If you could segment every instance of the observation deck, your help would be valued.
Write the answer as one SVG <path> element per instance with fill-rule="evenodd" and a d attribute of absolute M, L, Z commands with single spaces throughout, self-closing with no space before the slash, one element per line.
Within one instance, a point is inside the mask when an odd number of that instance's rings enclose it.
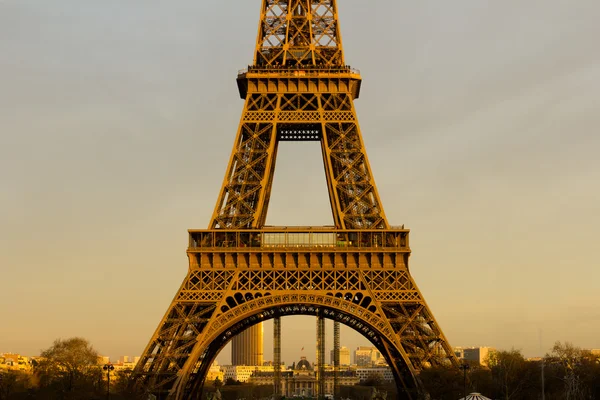
<path fill-rule="evenodd" d="M 332 88 L 326 81 L 336 81 L 342 79 L 349 81 L 352 94 L 355 100 L 359 97 L 362 79 L 359 70 L 349 66 L 337 67 L 311 66 L 296 66 L 292 67 L 280 66 L 267 67 L 259 66 L 249 66 L 246 68 L 238 71 L 237 82 L 240 98 L 245 99 L 249 89 L 255 89 L 259 87 L 258 81 L 262 82 L 265 89 L 269 92 L 269 86 L 275 93 L 280 86 L 275 82 L 278 80 L 296 81 L 301 80 L 305 81 L 305 85 L 284 85 L 289 89 L 298 86 L 298 90 L 305 86 L 307 92 L 325 92 Z M 315 81 L 320 80 L 318 85 L 309 85 L 307 80 Z"/>
<path fill-rule="evenodd" d="M 409 242 L 409 230 L 402 228 L 362 230 L 343 230 L 326 227 L 267 227 L 259 230 L 233 230 L 221 229 L 189 230 L 189 244 L 188 253 L 222 252 L 283 251 L 336 251 L 347 252 L 352 251 L 410 253 Z"/>

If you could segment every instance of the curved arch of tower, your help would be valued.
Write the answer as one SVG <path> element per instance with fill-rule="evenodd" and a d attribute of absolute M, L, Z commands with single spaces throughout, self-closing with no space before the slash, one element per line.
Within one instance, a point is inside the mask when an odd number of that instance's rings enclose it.
<path fill-rule="evenodd" d="M 190 355 L 190 370 L 182 373 L 175 385 L 177 391 L 185 398 L 189 398 L 196 394 L 200 393 L 206 371 L 221 349 L 236 335 L 246 329 L 269 319 L 297 315 L 310 315 L 322 319 L 329 319 L 347 326 L 359 332 L 375 346 L 387 360 L 397 381 L 401 384 L 403 391 L 416 396 L 418 390 L 416 383 L 411 377 L 411 372 L 404 368 L 408 363 L 398 364 L 393 360 L 407 356 L 400 353 L 398 344 L 390 342 L 393 336 L 382 322 L 380 317 L 360 306 L 358 302 L 339 297 L 333 299 L 323 296 L 315 296 L 296 294 L 274 296 L 272 305 L 267 307 L 264 300 L 259 298 L 248 303 L 246 307 L 241 307 L 228 317 L 224 315 L 225 323 L 202 340 L 204 343 L 199 345 Z"/>
<path fill-rule="evenodd" d="M 189 271 L 133 372 L 132 383 L 149 393 L 169 399 L 187 399 L 199 396 L 207 369 L 221 347 L 244 330 L 264 320 L 286 315 L 303 314 L 332 319 L 361 331 L 378 347 L 394 372 L 400 398 L 413 399 L 418 398 L 418 373 L 427 366 L 458 363 L 453 352 L 409 272 L 409 230 L 388 224 L 367 157 L 354 106 L 360 92 L 360 73 L 345 64 L 339 25 L 336 0 L 262 0 L 258 33 L 253 64 L 237 75 L 238 92 L 245 103 L 229 163 L 209 227 L 204 230 L 190 230 L 188 247 Z M 278 145 L 282 141 L 319 141 L 335 227 L 265 227 Z"/>

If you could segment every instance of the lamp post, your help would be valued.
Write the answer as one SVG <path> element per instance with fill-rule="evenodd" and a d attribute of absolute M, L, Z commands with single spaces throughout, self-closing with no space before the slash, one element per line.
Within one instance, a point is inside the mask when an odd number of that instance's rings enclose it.
<path fill-rule="evenodd" d="M 466 386 L 466 382 L 467 370 L 470 368 L 468 363 L 466 362 L 465 362 L 459 366 L 459 369 L 463 370 L 464 374 L 464 382 L 463 391 L 464 395 L 463 400 L 466 400 L 467 395 L 466 392 L 467 391 Z"/>
<path fill-rule="evenodd" d="M 108 363 L 103 366 L 103 370 L 106 371 L 107 375 L 107 399 L 110 399 L 110 372 L 114 370 L 114 366 L 112 364 Z"/>

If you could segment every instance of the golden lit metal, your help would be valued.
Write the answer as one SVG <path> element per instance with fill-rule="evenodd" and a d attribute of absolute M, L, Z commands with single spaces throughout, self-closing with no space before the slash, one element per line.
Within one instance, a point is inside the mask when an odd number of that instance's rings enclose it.
<path fill-rule="evenodd" d="M 135 383 L 149 392 L 173 399 L 187 399 L 200 392 L 207 369 L 223 346 L 246 328 L 262 321 L 279 317 L 302 314 L 331 319 L 351 327 L 365 335 L 383 354 L 395 375 L 401 398 L 413 399 L 419 396 L 418 372 L 430 365 L 458 364 L 453 352 L 409 272 L 409 230 L 388 225 L 371 171 L 353 103 L 360 93 L 361 78 L 359 72 L 345 65 L 335 0 L 263 0 L 253 66 L 239 72 L 237 79 L 239 92 L 245 103 L 230 159 L 209 228 L 189 231 L 189 271 L 168 310 L 151 339 L 134 371 Z M 320 141 L 335 227 L 265 227 L 279 141 Z"/>

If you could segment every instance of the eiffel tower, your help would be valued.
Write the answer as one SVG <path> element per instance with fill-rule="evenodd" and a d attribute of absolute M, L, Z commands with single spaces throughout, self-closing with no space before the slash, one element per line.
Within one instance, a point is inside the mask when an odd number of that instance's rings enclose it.
<path fill-rule="evenodd" d="M 320 331 L 324 317 L 359 331 L 378 348 L 392 369 L 398 389 L 398 399 L 417 399 L 420 395 L 419 371 L 431 365 L 458 365 L 454 354 L 409 271 L 409 229 L 389 226 L 371 171 L 353 103 L 360 95 L 361 77 L 358 71 L 345 64 L 336 0 L 262 0 L 260 19 L 253 64 L 237 74 L 237 87 L 245 103 L 230 159 L 209 228 L 201 230 L 189 230 L 188 273 L 135 368 L 132 381 L 137 388 L 163 399 L 183 399 L 200 398 L 205 376 L 216 355 L 231 339 L 248 328 L 268 319 L 275 319 L 275 331 L 280 331 L 280 317 L 290 315 L 315 315 Z M 273 180 L 278 146 L 281 141 L 320 141 L 334 227 L 269 227 L 265 224 Z M 281 374 L 277 366 L 274 378 L 277 391 Z M 324 344 L 320 343 L 321 351 L 319 366 L 324 362 Z M 320 367 L 316 379 L 323 379 Z"/>

